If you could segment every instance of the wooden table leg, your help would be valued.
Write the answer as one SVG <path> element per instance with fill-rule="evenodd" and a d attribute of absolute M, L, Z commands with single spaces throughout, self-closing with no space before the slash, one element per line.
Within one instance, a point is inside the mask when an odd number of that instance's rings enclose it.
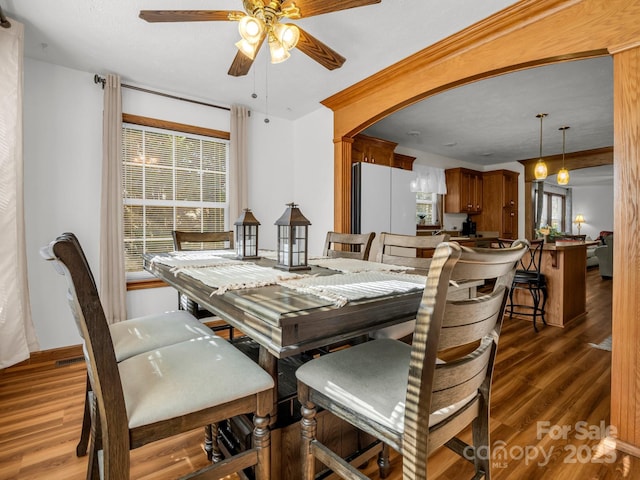
<path fill-rule="evenodd" d="M 270 426 L 272 426 L 276 423 L 277 419 L 278 389 L 278 365 L 277 358 L 269 352 L 262 344 L 259 349 L 259 365 L 272 376 L 274 383 L 274 404 L 270 416 Z"/>

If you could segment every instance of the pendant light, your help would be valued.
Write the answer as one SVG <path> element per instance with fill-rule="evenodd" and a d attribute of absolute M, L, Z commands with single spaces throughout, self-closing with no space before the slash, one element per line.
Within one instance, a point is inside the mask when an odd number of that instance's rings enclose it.
<path fill-rule="evenodd" d="M 558 171 L 557 178 L 557 183 L 560 185 L 568 185 L 570 177 L 569 175 L 569 171 L 565 168 L 564 164 L 565 156 L 565 136 L 566 130 L 570 128 L 569 126 L 563 126 L 558 129 L 562 131 L 563 136 L 562 159 L 562 168 Z"/>
<path fill-rule="evenodd" d="M 535 179 L 540 181 L 544 180 L 547 176 L 547 167 L 545 163 L 542 158 L 542 128 L 543 118 L 549 115 L 545 113 L 541 113 L 535 116 L 540 119 L 540 139 L 539 143 L 540 147 L 539 160 L 535 166 L 534 173 Z"/>

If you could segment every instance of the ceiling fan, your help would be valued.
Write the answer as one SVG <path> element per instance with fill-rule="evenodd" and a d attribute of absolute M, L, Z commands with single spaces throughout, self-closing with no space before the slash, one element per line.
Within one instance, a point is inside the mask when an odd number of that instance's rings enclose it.
<path fill-rule="evenodd" d="M 244 11 L 218 10 L 141 10 L 139 17 L 149 22 L 223 21 L 238 21 L 241 40 L 235 44 L 238 51 L 227 74 L 234 76 L 242 76 L 248 73 L 258 51 L 266 38 L 269 45 L 272 63 L 278 63 L 288 59 L 291 48 L 297 48 L 327 69 L 332 70 L 341 67 L 346 59 L 342 56 L 298 26 L 290 23 L 282 23 L 281 19 L 299 19 L 346 9 L 380 3 L 382 0 L 243 0 Z"/>

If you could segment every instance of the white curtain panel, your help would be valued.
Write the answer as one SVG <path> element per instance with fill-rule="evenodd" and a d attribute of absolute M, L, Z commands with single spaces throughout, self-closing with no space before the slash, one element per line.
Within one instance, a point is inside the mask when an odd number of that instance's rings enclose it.
<path fill-rule="evenodd" d="M 413 170 L 416 175 L 415 179 L 411 183 L 411 192 L 417 192 L 428 193 L 447 194 L 445 171 L 441 168 L 430 167 L 425 165 L 413 164 Z"/>
<path fill-rule="evenodd" d="M 247 121 L 249 114 L 247 107 L 239 105 L 233 105 L 231 108 L 230 121 L 230 148 L 229 171 L 229 221 L 230 229 L 234 229 L 233 224 L 239 217 L 244 208 L 248 208 L 247 177 Z"/>
<path fill-rule="evenodd" d="M 108 323 L 115 323 L 126 319 L 126 279 L 124 255 L 122 180 L 122 112 L 121 85 L 119 75 L 108 74 L 104 88 L 102 186 L 101 207 L 100 258 L 100 295 L 106 318 Z"/>
<path fill-rule="evenodd" d="M 31 317 L 28 288 L 24 220 L 23 188 L 22 107 L 23 48 L 24 26 L 10 18 L 11 28 L 0 28 L 0 368 L 4 368 L 29 358 L 31 352 L 39 349 Z"/>

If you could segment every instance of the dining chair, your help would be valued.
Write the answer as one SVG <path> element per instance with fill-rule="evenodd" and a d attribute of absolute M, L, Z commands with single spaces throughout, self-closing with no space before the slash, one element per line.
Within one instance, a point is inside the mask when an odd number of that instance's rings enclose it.
<path fill-rule="evenodd" d="M 332 258 L 353 258 L 363 260 L 368 260 L 373 240 L 375 236 L 375 232 L 356 234 L 342 233 L 331 231 L 327 232 L 323 253 L 324 256 Z"/>
<path fill-rule="evenodd" d="M 512 317 L 514 313 L 514 307 L 516 316 L 532 317 L 533 323 L 534 331 L 538 333 L 537 320 L 538 315 L 542 319 L 543 325 L 547 325 L 545 317 L 545 309 L 547 298 L 547 284 L 545 275 L 541 272 L 541 268 L 544 239 L 541 238 L 530 241 L 531 248 L 522 258 L 514 276 L 513 282 L 509 297 L 509 316 Z M 532 305 L 526 304 L 515 304 L 513 299 L 514 291 L 525 290 L 530 293 L 532 300 Z M 514 240 L 504 239 L 500 238 L 499 241 L 500 246 L 503 247 L 511 244 Z"/>
<path fill-rule="evenodd" d="M 253 448 L 189 474 L 188 478 L 219 478 L 255 466 L 256 479 L 270 479 L 270 449 L 269 412 L 272 406 L 274 381 L 271 376 L 224 339 L 215 335 L 205 335 L 136 355 L 118 362 L 110 330 L 101 305 L 96 286 L 80 244 L 68 235 L 63 234 L 41 250 L 43 256 L 54 263 L 58 272 L 66 277 L 69 289 L 68 297 L 79 333 L 83 339 L 88 374 L 91 381 L 93 421 L 87 475 L 89 479 L 125 480 L 129 479 L 129 451 L 149 443 L 243 414 L 254 415 Z"/>
<path fill-rule="evenodd" d="M 215 250 L 234 249 L 234 235 L 233 231 L 214 232 L 190 232 L 173 230 L 172 233 L 174 244 L 174 250 L 179 251 Z M 215 332 L 227 330 L 229 334 L 229 340 L 233 342 L 234 338 L 234 327 L 228 324 L 214 314 L 203 308 L 183 293 L 178 292 L 178 308 L 182 310 L 186 310 L 192 313 L 199 319 L 213 317 L 211 327 Z"/>
<path fill-rule="evenodd" d="M 302 480 L 312 480 L 315 476 L 316 459 L 344 479 L 364 479 L 368 478 L 316 438 L 318 408 L 323 408 L 395 449 L 402 457 L 403 479 L 425 480 L 427 476 L 427 458 L 435 449 L 445 445 L 475 465 L 475 479 L 490 477 L 489 409 L 492 374 L 505 306 L 517 262 L 529 247 L 525 240 L 505 249 L 475 249 L 444 241 L 435 250 L 417 316 L 417 322 L 412 345 L 391 339 L 374 340 L 311 360 L 297 370 L 298 396 L 301 406 L 301 436 Z M 494 280 L 493 288 L 472 298 L 457 301 L 447 298 L 450 282 L 464 279 Z M 473 447 L 457 437 L 471 424 Z"/>
<path fill-rule="evenodd" d="M 207 327 L 186 311 L 171 311 L 125 320 L 108 326 L 116 358 L 118 362 L 142 353 L 148 352 L 157 348 L 212 334 L 212 330 Z M 86 389 L 80 440 L 76 447 L 76 455 L 80 457 L 86 455 L 91 427 L 90 406 L 89 397 L 92 393 L 89 376 L 87 374 Z M 69 232 L 64 234 L 68 239 L 80 248 L 80 244 L 75 234 Z M 96 283 L 84 256 L 82 260 L 91 277 L 91 282 Z M 213 445 L 207 441 L 206 451 L 213 457 Z"/>
<path fill-rule="evenodd" d="M 431 263 L 433 254 L 437 246 L 441 243 L 449 240 L 449 234 L 433 235 L 421 235 L 417 236 L 387 233 L 382 232 L 379 239 L 379 246 L 376 260 L 381 263 L 410 267 L 418 270 L 425 275 Z M 409 342 L 413 333 L 416 321 L 414 319 L 402 323 L 370 332 L 370 338 L 377 339 L 387 338 L 400 339 Z"/>

